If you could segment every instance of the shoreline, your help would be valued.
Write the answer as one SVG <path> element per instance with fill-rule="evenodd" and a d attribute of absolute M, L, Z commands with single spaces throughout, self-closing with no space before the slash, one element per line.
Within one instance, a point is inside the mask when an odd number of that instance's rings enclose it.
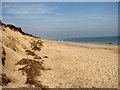
<path fill-rule="evenodd" d="M 89 48 L 94 49 L 92 48 L 97 49 L 102 49 L 113 50 L 117 52 L 118 54 L 118 49 L 119 45 L 115 45 L 103 44 L 89 43 L 85 43 L 75 42 L 71 42 L 59 41 L 53 40 L 49 40 L 45 39 L 47 40 L 43 40 L 43 42 L 48 42 L 46 41 L 51 42 L 55 42 L 59 43 L 70 46 L 76 46 L 80 47 Z"/>
<path fill-rule="evenodd" d="M 42 40 L 55 41 L 66 42 L 75 43 L 86 44 L 90 44 L 103 45 L 108 45 L 119 46 L 119 44 L 113 44 L 105 43 L 107 44 L 99 43 L 90 43 L 84 42 L 80 42 L 68 41 L 58 40 L 46 39 L 42 39 Z"/>

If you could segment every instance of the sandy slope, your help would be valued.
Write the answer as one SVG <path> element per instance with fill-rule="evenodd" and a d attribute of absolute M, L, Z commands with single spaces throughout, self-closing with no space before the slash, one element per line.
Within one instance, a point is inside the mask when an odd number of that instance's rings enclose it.
<path fill-rule="evenodd" d="M 10 81 L 10 82 L 5 85 L 2 86 L 5 88 L 15 88 L 28 87 L 28 85 L 24 83 L 28 82 L 27 81 L 27 76 L 22 74 L 22 73 L 23 72 L 18 70 L 23 67 L 24 66 L 26 65 L 15 65 L 24 58 L 28 59 L 32 59 L 35 57 L 28 55 L 27 55 L 25 51 L 27 50 L 31 50 L 32 51 L 31 43 L 35 42 L 34 43 L 34 45 L 36 41 L 42 42 L 41 41 L 41 39 L 40 38 L 36 38 L 25 35 L 22 35 L 20 32 L 12 30 L 8 27 L 3 27 L 2 34 L 2 46 L 4 47 L 6 55 L 5 56 L 5 65 L 3 65 L 3 74 L 5 74 Z M 36 45 L 38 45 L 37 43 Z"/>
<path fill-rule="evenodd" d="M 67 88 L 71 87 L 72 88 L 80 88 L 78 87 L 85 88 L 89 88 L 93 87 L 102 88 L 113 88 L 118 87 L 118 59 L 117 46 L 108 45 L 86 44 L 72 43 L 68 43 L 57 41 L 49 41 L 45 40 L 43 44 L 44 44 L 44 46 L 41 51 L 42 52 L 36 52 L 39 54 L 45 56 L 43 55 L 47 55 L 49 58 L 44 59 L 44 65 L 46 68 L 50 68 L 52 70 L 50 70 L 43 72 L 41 77 L 37 77 L 43 82 L 43 84 L 47 85 L 52 88 L 52 87 Z"/>
<path fill-rule="evenodd" d="M 118 84 L 118 55 L 117 46 L 109 45 L 88 44 L 73 43 L 67 42 L 55 41 L 43 40 L 43 46 L 41 46 L 41 39 L 32 37 L 31 36 L 23 35 L 20 32 L 12 30 L 8 27 L 3 27 L 2 36 L 2 43 L 6 53 L 5 58 L 6 58 L 5 63 L 3 67 L 3 72 L 7 77 L 7 78 L 11 81 L 2 87 L 9 88 L 20 88 L 24 87 L 25 88 L 31 87 L 35 87 L 64 88 L 89 88 L 93 87 L 102 88 L 117 88 Z M 29 50 L 29 54 L 26 53 L 26 50 Z M 33 48 L 36 44 L 38 48 Z M 25 58 L 24 60 L 22 59 Z"/>

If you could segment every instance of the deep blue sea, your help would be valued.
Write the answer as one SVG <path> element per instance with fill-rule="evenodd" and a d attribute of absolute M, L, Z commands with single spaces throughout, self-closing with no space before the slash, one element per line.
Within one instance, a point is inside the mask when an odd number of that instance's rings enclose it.
<path fill-rule="evenodd" d="M 110 37 L 96 37 L 82 38 L 72 38 L 60 39 L 60 41 L 74 42 L 86 43 L 90 43 L 103 44 L 111 43 L 115 45 L 118 45 L 118 37 L 120 41 L 120 35 L 119 37 L 117 36 L 112 36 Z"/>

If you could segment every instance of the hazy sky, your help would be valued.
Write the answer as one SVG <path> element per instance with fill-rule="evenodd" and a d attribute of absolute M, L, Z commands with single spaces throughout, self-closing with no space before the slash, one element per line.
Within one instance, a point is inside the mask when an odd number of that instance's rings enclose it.
<path fill-rule="evenodd" d="M 44 2 L 46 3 L 38 2 L 34 3 L 34 2 L 9 2 L 3 2 L 2 5 L 2 21 L 5 23 L 9 24 L 13 24 L 17 26 L 22 27 L 23 31 L 30 33 L 34 35 L 39 36 L 42 38 L 49 39 L 63 38 L 80 37 L 90 37 L 109 36 L 114 36 L 118 35 L 118 3 L 116 2 L 73 2 L 56 2 L 58 3 L 52 2 L 48 2 L 50 3 Z"/>

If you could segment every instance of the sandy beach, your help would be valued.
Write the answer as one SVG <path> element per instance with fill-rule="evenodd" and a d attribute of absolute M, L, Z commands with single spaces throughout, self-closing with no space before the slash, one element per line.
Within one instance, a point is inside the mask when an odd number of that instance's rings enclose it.
<path fill-rule="evenodd" d="M 0 50 L 1 54 L 0 69 L 0 88 L 11 88 L 17 88 L 28 89 L 36 88 L 39 90 L 45 89 L 50 90 L 54 88 L 59 89 L 63 88 L 67 88 L 70 90 L 75 88 L 82 89 L 86 88 L 87 89 L 91 88 L 98 89 L 104 88 L 109 89 L 113 88 L 116 89 L 120 89 L 120 70 L 117 68 L 120 68 L 119 61 L 120 56 L 119 45 L 120 35 L 118 30 L 119 25 L 118 21 L 119 17 L 120 3 L 118 0 L 85 0 L 58 0 L 54 1 L 50 0 L 29 0 L 25 1 L 15 0 L 2 0 L 0 5 L 1 9 L 0 32 Z"/>
<path fill-rule="evenodd" d="M 4 24 L 2 34 L 3 58 L 4 62 L 3 69 L 3 77 L 4 75 L 3 81 L 4 79 L 3 86 L 5 88 L 32 88 L 36 87 L 59 88 L 117 88 L 118 86 L 118 46 L 114 45 L 92 44 L 78 43 L 68 42 L 58 41 L 46 40 L 42 40 L 39 38 L 34 37 L 30 35 L 19 32 L 20 29 L 15 27 L 11 29 L 12 26 L 5 26 Z"/>
<path fill-rule="evenodd" d="M 56 41 L 52 41 L 44 40 L 44 46 L 41 51 L 42 52 L 37 52 L 39 55 L 44 56 L 42 55 L 46 55 L 50 58 L 44 59 L 44 65 L 46 68 L 50 68 L 51 70 L 44 72 L 42 72 L 42 76 L 41 77 L 37 77 L 43 82 L 43 84 L 47 85 L 52 88 L 53 87 L 64 88 L 89 88 L 93 87 L 100 88 L 117 88 L 118 86 L 118 57 L 117 46 L 111 45 L 107 45 L 89 44 L 84 44 L 68 42 Z"/>

